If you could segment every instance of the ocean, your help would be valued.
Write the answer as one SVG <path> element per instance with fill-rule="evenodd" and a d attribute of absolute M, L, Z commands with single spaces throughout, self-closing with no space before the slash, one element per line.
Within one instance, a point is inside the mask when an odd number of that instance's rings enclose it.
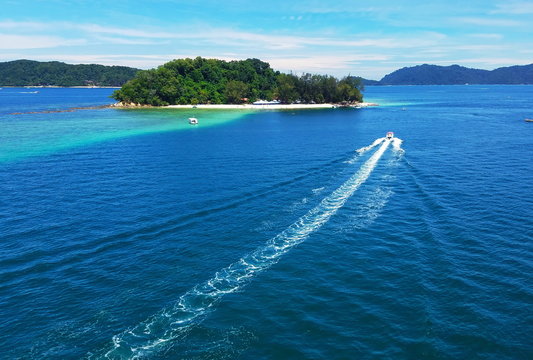
<path fill-rule="evenodd" d="M 89 109 L 64 112 L 70 108 L 109 104 L 112 89 L 50 89 L 2 88 L 0 96 L 0 359 L 533 359 L 532 277 L 533 269 L 533 124 L 523 120 L 533 117 L 533 86 L 408 86 L 366 87 L 365 100 L 381 104 L 371 108 L 273 111 L 146 109 Z M 197 117 L 199 125 L 188 125 L 188 117 Z M 383 139 L 392 130 L 397 139 Z"/>

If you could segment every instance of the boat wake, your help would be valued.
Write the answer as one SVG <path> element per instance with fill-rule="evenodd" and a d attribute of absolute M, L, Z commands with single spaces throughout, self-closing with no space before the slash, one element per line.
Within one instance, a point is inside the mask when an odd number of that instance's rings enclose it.
<path fill-rule="evenodd" d="M 336 230 L 341 233 L 353 233 L 353 232 L 370 226 L 380 215 L 394 192 L 391 187 L 379 185 L 365 194 L 364 193 L 350 211 L 345 212 L 339 219 L 338 223 L 343 224 Z M 387 181 L 394 180 L 393 176 Z"/>
<path fill-rule="evenodd" d="M 399 138 L 393 138 L 392 142 L 393 148 L 393 149 L 397 154 L 398 155 L 403 155 L 405 151 L 401 148 L 401 144 L 403 143 L 403 140 Z"/>
<path fill-rule="evenodd" d="M 354 193 L 368 178 L 392 141 L 382 138 L 377 140 L 364 151 L 383 143 L 379 148 L 350 178 L 312 209 L 283 231 L 269 240 L 262 246 L 244 256 L 238 261 L 219 271 L 210 279 L 196 286 L 182 295 L 173 305 L 163 309 L 137 325 L 113 337 L 111 347 L 89 356 L 90 359 L 135 359 L 155 353 L 164 349 L 165 345 L 184 336 L 193 327 L 203 321 L 208 313 L 214 310 L 215 305 L 224 295 L 235 292 L 245 285 L 257 274 L 267 269 L 277 262 L 281 257 L 295 246 L 303 242 L 308 236 L 322 227 L 346 202 Z"/>
<path fill-rule="evenodd" d="M 373 148 L 381 143 L 385 140 L 384 136 L 383 138 L 379 138 L 377 139 L 371 144 L 367 146 L 359 148 L 360 149 L 355 150 L 356 154 L 355 156 L 348 160 L 344 161 L 344 163 L 350 164 L 352 165 L 358 162 L 359 158 L 364 154 Z"/>
<path fill-rule="evenodd" d="M 375 140 L 372 144 L 355 150 L 359 155 L 361 155 L 370 150 L 381 143 L 385 140 L 384 136 L 383 138 L 379 138 Z"/>

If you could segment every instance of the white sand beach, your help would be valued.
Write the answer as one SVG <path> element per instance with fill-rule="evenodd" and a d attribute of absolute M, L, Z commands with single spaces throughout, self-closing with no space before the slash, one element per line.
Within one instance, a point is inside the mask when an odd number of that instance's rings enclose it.
<path fill-rule="evenodd" d="M 161 108 L 184 109 L 189 109 L 193 108 L 198 109 L 231 109 L 254 110 L 252 109 L 261 110 L 282 110 L 305 109 L 310 109 L 333 108 L 337 107 L 340 105 L 332 104 L 275 104 L 263 105 L 243 104 L 239 105 L 235 104 L 200 104 L 196 105 L 174 105 L 164 106 Z M 349 106 L 356 108 L 360 107 L 379 106 L 375 103 L 363 103 L 365 102 L 354 105 Z"/>

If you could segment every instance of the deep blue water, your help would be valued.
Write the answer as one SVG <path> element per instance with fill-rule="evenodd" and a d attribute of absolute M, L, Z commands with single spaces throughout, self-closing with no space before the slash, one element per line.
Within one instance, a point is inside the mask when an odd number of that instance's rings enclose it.
<path fill-rule="evenodd" d="M 397 86 L 367 88 L 364 99 L 381 103 L 377 108 L 254 112 L 179 110 L 86 110 L 65 113 L 9 114 L 109 103 L 110 89 L 1 89 L 0 96 L 0 357 L 10 359 L 146 358 L 153 359 L 533 359 L 532 329 L 533 145 L 533 124 L 522 121 L 533 116 L 533 86 Z M 384 142 L 362 152 L 388 131 L 394 131 L 404 144 Z M 199 117 L 200 125 L 193 127 L 185 123 L 188 116 Z"/>

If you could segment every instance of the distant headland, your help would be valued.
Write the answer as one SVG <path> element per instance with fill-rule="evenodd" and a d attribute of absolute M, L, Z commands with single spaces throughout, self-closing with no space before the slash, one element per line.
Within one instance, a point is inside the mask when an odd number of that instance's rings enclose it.
<path fill-rule="evenodd" d="M 39 87 L 120 87 L 129 80 L 132 79 L 139 70 L 134 68 L 122 66 L 108 66 L 92 64 L 88 65 L 83 64 L 73 65 L 55 61 L 43 62 L 28 60 L 17 60 L 6 62 L 0 62 L 0 86 L 9 87 L 7 86 L 18 87 L 32 86 Z"/>
<path fill-rule="evenodd" d="M 486 70 L 469 68 L 457 65 L 443 66 L 423 64 L 411 67 L 405 67 L 395 71 L 383 77 L 380 81 L 370 80 L 364 80 L 365 85 L 446 85 L 485 84 L 502 85 L 533 84 L 533 64 L 518 66 L 501 67 L 490 71 Z"/>

